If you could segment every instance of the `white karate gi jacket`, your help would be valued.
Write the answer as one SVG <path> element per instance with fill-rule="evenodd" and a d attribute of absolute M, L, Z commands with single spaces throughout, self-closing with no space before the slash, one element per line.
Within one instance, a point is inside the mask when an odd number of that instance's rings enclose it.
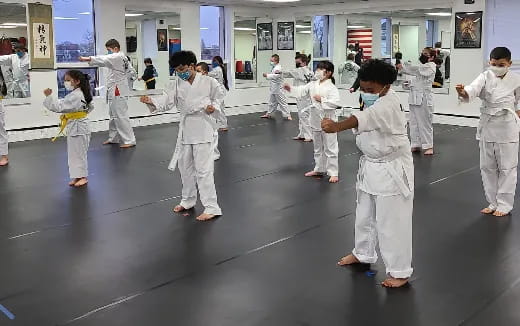
<path fill-rule="evenodd" d="M 358 119 L 358 127 L 354 131 L 357 145 L 364 155 L 360 159 L 357 185 L 358 189 L 370 194 L 378 196 L 385 196 L 402 195 L 406 197 L 413 195 L 414 187 L 414 168 L 410 145 L 407 132 L 407 122 L 405 114 L 402 110 L 399 97 L 393 90 L 389 90 L 387 94 L 379 99 L 371 106 L 363 111 L 352 113 Z"/>
<path fill-rule="evenodd" d="M 214 78 L 197 73 L 192 84 L 179 78 L 172 81 L 166 88 L 163 95 L 152 97 L 152 105 L 149 105 L 153 111 L 161 112 L 171 110 L 177 110 L 180 114 L 179 132 L 175 152 L 172 158 L 169 168 L 175 170 L 181 145 L 192 145 L 213 142 L 214 133 L 217 127 L 216 121 L 221 113 L 221 107 L 225 94 L 221 85 Z M 205 110 L 210 104 L 217 110 L 212 114 L 208 114 Z"/>
<path fill-rule="evenodd" d="M 90 113 L 94 108 L 92 104 L 86 104 L 83 93 L 80 88 L 76 88 L 62 99 L 58 99 L 53 96 L 47 96 L 44 101 L 44 106 L 49 110 L 58 113 L 68 113 L 86 111 L 84 112 Z M 89 135 L 91 132 L 88 117 L 80 119 L 72 119 L 67 122 L 65 133 L 68 136 Z"/>
<path fill-rule="evenodd" d="M 293 86 L 289 95 L 296 98 L 310 97 L 312 105 L 310 112 L 310 123 L 312 131 L 322 131 L 321 122 L 324 118 L 328 118 L 337 121 L 335 110 L 340 107 L 340 96 L 337 88 L 330 79 L 323 82 L 317 81 L 313 81 L 306 85 L 302 86 Z M 321 102 L 316 101 L 314 98 L 315 95 L 321 95 Z"/>
<path fill-rule="evenodd" d="M 116 95 L 116 86 L 119 91 L 121 97 L 125 97 L 130 95 L 130 90 L 128 80 L 130 72 L 130 64 L 126 56 L 123 52 L 119 52 L 106 55 L 92 56 L 89 65 L 99 67 L 104 67 L 108 68 L 108 73 L 106 82 L 107 92 L 107 99 L 112 100 Z"/>
<path fill-rule="evenodd" d="M 503 79 L 498 77 L 491 71 L 485 71 L 478 76 L 470 85 L 464 87 L 469 97 L 468 101 L 460 97 L 461 101 L 468 102 L 474 100 L 477 96 L 483 101 L 481 109 L 481 116 L 477 133 L 477 139 L 487 142 L 506 143 L 519 141 L 519 131 L 518 118 L 514 110 L 520 110 L 519 102 L 520 98 L 520 76 L 510 71 L 505 75 Z"/>
<path fill-rule="evenodd" d="M 408 63 L 404 63 L 403 66 L 402 73 L 414 76 L 416 77 L 410 86 L 409 104 L 419 106 L 426 104 L 426 106 L 433 106 L 433 100 L 432 87 L 435 77 L 436 70 L 436 66 L 434 62 L 429 62 L 425 64 L 416 65 L 412 65 Z"/>
<path fill-rule="evenodd" d="M 268 73 L 266 79 L 270 81 L 270 93 L 273 94 L 279 94 L 283 92 L 282 87 L 283 89 L 283 84 L 284 80 L 282 72 L 283 72 L 282 67 L 279 63 L 272 69 L 271 73 Z"/>

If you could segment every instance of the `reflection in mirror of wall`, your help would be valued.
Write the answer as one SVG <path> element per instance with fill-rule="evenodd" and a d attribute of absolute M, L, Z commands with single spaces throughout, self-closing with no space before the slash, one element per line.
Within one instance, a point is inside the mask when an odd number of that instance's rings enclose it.
<path fill-rule="evenodd" d="M 8 3 L 0 3 L 0 11 L 2 19 L 0 25 L 0 93 L 3 98 L 30 98 L 29 73 L 30 57 L 27 50 L 27 42 L 28 36 L 27 29 L 26 8 L 24 4 Z"/>
<path fill-rule="evenodd" d="M 312 28 L 312 17 L 302 17 L 296 19 L 295 30 L 295 52 L 312 56 L 313 51 Z"/>
<path fill-rule="evenodd" d="M 249 17 L 235 17 L 234 28 L 234 42 L 235 74 L 235 84 L 237 88 L 249 87 L 256 86 L 257 80 L 257 72 L 256 59 L 257 55 L 256 44 L 257 35 L 256 30 L 256 19 Z"/>
<path fill-rule="evenodd" d="M 126 44 L 127 54 L 133 67 L 137 73 L 137 77 L 134 81 L 129 79 L 129 83 L 134 90 L 143 90 L 164 89 L 169 80 L 172 73 L 169 67 L 169 57 L 174 53 L 181 50 L 181 39 L 180 16 L 178 13 L 166 12 L 138 11 L 127 9 L 125 14 L 126 18 Z"/>

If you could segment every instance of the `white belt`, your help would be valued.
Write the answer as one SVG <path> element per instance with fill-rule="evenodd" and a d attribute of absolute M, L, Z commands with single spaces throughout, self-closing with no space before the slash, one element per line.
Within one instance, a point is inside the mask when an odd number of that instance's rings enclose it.
<path fill-rule="evenodd" d="M 172 158 L 169 164 L 168 169 L 172 171 L 175 171 L 181 153 L 183 132 L 185 121 L 189 114 L 183 114 L 181 118 L 179 125 L 179 129 L 176 144 Z M 200 112 L 204 112 L 203 116 L 206 121 L 210 123 L 214 130 L 217 128 L 216 119 L 212 119 L 209 115 L 205 113 L 205 108 L 195 112 L 195 113 Z"/>
<path fill-rule="evenodd" d="M 385 164 L 386 169 L 389 174 L 396 184 L 400 191 L 403 196 L 408 197 L 411 195 L 410 185 L 405 183 L 403 179 L 403 173 L 399 174 L 399 173 L 390 163 L 398 158 L 403 156 L 407 149 L 406 147 L 402 147 L 397 150 L 383 157 L 379 158 L 371 158 L 365 155 L 361 156 L 359 163 L 359 169 L 357 181 L 359 186 L 358 187 L 362 184 L 363 180 L 362 176 L 363 176 L 365 167 L 367 162 L 379 164 Z M 409 182 L 409 177 L 404 170 L 406 176 Z"/>

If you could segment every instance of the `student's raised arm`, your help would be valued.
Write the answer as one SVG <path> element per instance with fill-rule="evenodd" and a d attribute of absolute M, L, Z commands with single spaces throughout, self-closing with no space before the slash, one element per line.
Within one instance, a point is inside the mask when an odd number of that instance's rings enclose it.
<path fill-rule="evenodd" d="M 88 62 L 90 66 L 102 67 L 113 68 L 113 61 L 117 59 L 117 54 L 109 54 L 107 55 L 102 55 L 86 57 L 80 57 L 80 61 L 83 62 Z"/>
<path fill-rule="evenodd" d="M 460 99 L 465 102 L 470 102 L 472 101 L 480 95 L 486 83 L 486 78 L 484 73 L 481 73 L 470 85 L 466 86 L 461 85 L 457 85 L 457 91 L 459 95 L 459 99 Z M 460 91 L 459 92 L 460 87 L 458 86 L 463 86 L 462 90 Z"/>
<path fill-rule="evenodd" d="M 82 101 L 82 96 L 72 93 L 68 96 L 62 99 L 59 99 L 53 96 L 52 95 L 52 91 L 49 89 L 45 89 L 44 93 L 46 97 L 43 104 L 45 108 L 51 111 L 58 113 L 65 113 L 76 112 L 80 108 L 86 105 Z"/>
<path fill-rule="evenodd" d="M 309 95 L 311 86 L 313 84 L 312 82 L 305 85 L 299 86 L 293 86 L 286 84 L 282 87 L 288 92 L 288 96 L 299 99 Z"/>
<path fill-rule="evenodd" d="M 146 96 L 142 96 L 140 99 L 141 102 L 147 105 L 151 113 L 163 112 L 171 110 L 177 110 L 177 80 L 170 82 L 165 88 L 162 95 L 152 96 L 154 97 Z"/>

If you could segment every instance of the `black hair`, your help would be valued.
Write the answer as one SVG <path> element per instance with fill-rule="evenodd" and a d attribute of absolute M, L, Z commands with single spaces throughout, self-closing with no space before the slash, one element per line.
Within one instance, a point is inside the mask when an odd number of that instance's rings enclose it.
<path fill-rule="evenodd" d="M 434 61 L 435 64 L 438 65 L 442 65 L 443 61 L 441 58 L 436 58 Z"/>
<path fill-rule="evenodd" d="M 197 63 L 197 59 L 195 55 L 192 51 L 186 51 L 182 51 L 176 52 L 171 56 L 169 60 L 169 64 L 171 68 L 175 69 L 180 66 L 185 65 L 196 65 Z"/>
<path fill-rule="evenodd" d="M 209 73 L 209 67 L 207 63 L 203 62 L 200 62 L 195 66 L 200 67 L 201 67 L 202 70 L 207 73 L 208 71 Z"/>
<path fill-rule="evenodd" d="M 358 72 L 358 78 L 362 81 L 366 81 L 375 82 L 382 85 L 389 85 L 395 82 L 397 78 L 397 72 L 396 68 L 392 65 L 382 60 L 376 59 L 370 59 L 363 64 L 361 68 Z"/>
<path fill-rule="evenodd" d="M 221 69 L 223 74 L 224 88 L 225 86 L 226 90 L 229 90 L 227 74 L 227 70 L 224 64 L 223 60 L 221 56 L 214 56 L 212 60 L 213 62 L 217 62 Z"/>
<path fill-rule="evenodd" d="M 309 62 L 309 57 L 307 55 L 299 53 L 295 56 L 295 60 L 298 59 L 300 60 L 307 65 Z"/>
<path fill-rule="evenodd" d="M 512 56 L 511 52 L 508 48 L 504 47 L 497 47 L 493 49 L 490 54 L 490 59 L 500 60 L 501 59 L 505 59 L 510 61 Z"/>
<path fill-rule="evenodd" d="M 403 58 L 403 54 L 400 52 L 396 52 L 395 55 L 395 59 L 398 60 L 402 60 Z"/>
<path fill-rule="evenodd" d="M 146 63 L 151 64 L 152 64 L 152 59 L 150 58 L 145 58 L 144 61 L 145 65 Z"/>
<path fill-rule="evenodd" d="M 79 82 L 79 87 L 83 93 L 87 106 L 92 100 L 92 94 L 90 89 L 89 76 L 88 74 L 84 74 L 84 73 L 78 70 L 70 70 L 66 72 L 66 76 L 67 75 L 74 80 L 80 81 Z"/>
<path fill-rule="evenodd" d="M 347 56 L 347 60 L 351 60 L 354 61 L 355 59 L 355 54 L 351 53 L 350 52 Z"/>
<path fill-rule="evenodd" d="M 273 54 L 271 57 L 276 59 L 277 63 L 278 61 L 279 63 L 280 59 L 278 54 Z"/>
<path fill-rule="evenodd" d="M 117 40 L 113 39 L 109 39 L 105 44 L 105 47 L 108 48 L 116 48 L 120 49 L 120 44 Z"/>
<path fill-rule="evenodd" d="M 435 48 L 441 48 L 442 47 L 442 43 L 440 42 L 436 42 L 435 44 Z"/>
<path fill-rule="evenodd" d="M 331 62 L 326 60 L 324 61 L 320 61 L 317 66 L 317 69 L 323 69 L 326 71 L 331 72 L 331 78 L 330 76 L 331 81 L 335 84 L 335 78 L 333 77 L 334 71 L 334 64 Z"/>

